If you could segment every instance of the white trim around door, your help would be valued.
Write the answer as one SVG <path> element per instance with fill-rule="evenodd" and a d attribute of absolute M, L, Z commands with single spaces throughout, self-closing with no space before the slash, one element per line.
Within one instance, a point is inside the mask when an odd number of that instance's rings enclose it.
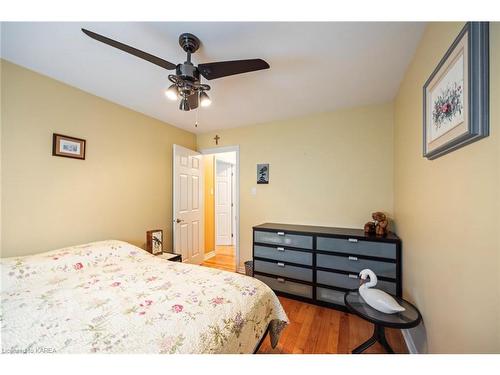
<path fill-rule="evenodd" d="M 234 195 L 235 199 L 234 203 L 235 215 L 235 226 L 234 231 L 236 239 L 235 244 L 235 252 L 237 272 L 244 273 L 244 268 L 242 265 L 240 268 L 240 154 L 239 145 L 232 146 L 225 146 L 210 148 L 202 149 L 198 151 L 204 155 L 208 155 L 221 153 L 228 152 L 236 152 L 235 175 L 234 173 L 235 181 L 235 188 Z"/>

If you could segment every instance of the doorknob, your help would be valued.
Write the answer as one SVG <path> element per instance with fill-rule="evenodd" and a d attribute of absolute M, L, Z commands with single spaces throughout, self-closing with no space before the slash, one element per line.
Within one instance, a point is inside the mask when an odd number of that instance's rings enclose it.
<path fill-rule="evenodd" d="M 176 223 L 180 223 L 184 221 L 185 220 L 180 219 L 176 219 L 175 221 Z"/>

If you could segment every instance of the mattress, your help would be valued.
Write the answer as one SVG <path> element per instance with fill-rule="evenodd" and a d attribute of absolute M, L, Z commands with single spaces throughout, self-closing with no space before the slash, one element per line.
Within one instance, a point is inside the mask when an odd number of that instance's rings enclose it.
<path fill-rule="evenodd" d="M 266 332 L 270 331 L 272 346 L 276 345 L 281 331 L 289 321 L 275 293 L 259 280 L 235 273 L 160 259 L 126 242 L 111 240 L 75 246 L 30 256 L 1 259 L 2 280 L 1 291 L 1 343 L 3 353 L 240 353 L 253 353 Z"/>

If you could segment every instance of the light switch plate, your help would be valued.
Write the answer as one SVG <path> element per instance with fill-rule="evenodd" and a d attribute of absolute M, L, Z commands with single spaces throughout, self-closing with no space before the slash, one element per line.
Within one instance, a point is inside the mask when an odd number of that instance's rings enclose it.
<path fill-rule="evenodd" d="M 255 196 L 257 192 L 257 191 L 256 187 L 252 187 L 251 190 L 251 194 Z"/>

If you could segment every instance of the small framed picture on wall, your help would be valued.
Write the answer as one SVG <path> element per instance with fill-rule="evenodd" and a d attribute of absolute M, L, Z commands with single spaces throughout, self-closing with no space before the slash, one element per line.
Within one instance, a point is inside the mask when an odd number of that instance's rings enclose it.
<path fill-rule="evenodd" d="M 269 164 L 257 164 L 257 184 L 269 184 Z"/>
<path fill-rule="evenodd" d="M 53 136 L 52 155 L 57 156 L 85 160 L 86 145 L 86 141 L 83 139 L 68 136 L 54 133 Z"/>

